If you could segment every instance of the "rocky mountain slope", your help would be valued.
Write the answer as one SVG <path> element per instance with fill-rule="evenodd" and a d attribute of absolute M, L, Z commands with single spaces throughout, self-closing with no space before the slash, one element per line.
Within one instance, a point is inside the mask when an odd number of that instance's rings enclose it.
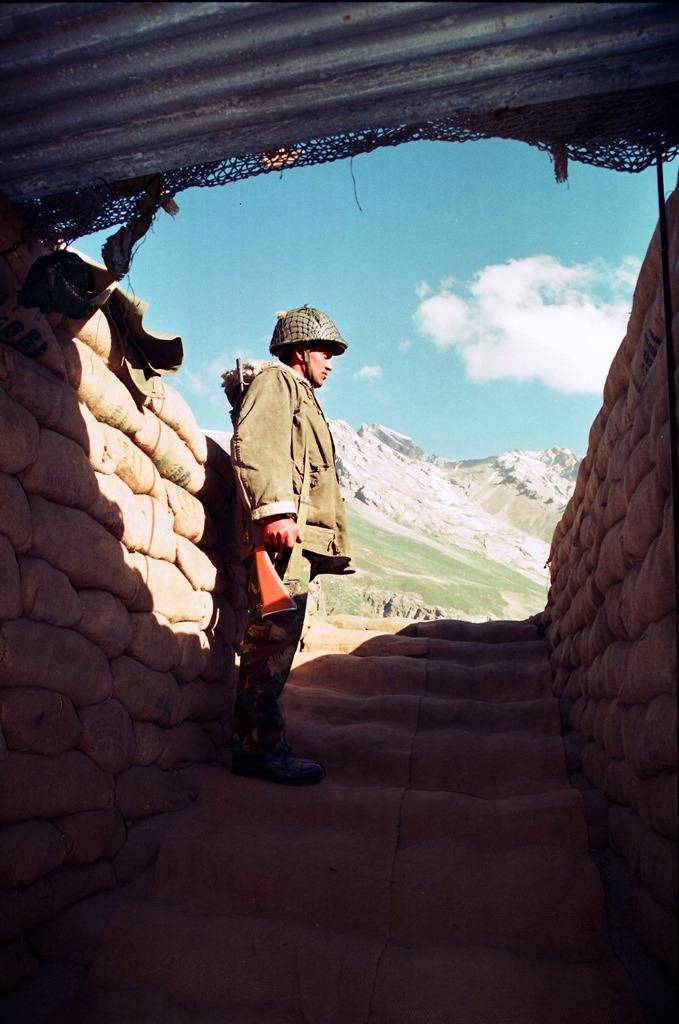
<path fill-rule="evenodd" d="M 525 617 L 544 608 L 548 578 L 546 563 L 551 535 L 573 488 L 579 460 L 571 450 L 555 448 L 539 452 L 508 452 L 481 460 L 450 461 L 427 454 L 408 437 L 380 424 L 364 425 L 357 431 L 342 420 L 331 421 L 341 485 L 347 506 L 357 573 L 345 578 L 322 577 L 321 609 L 329 614 L 343 613 L 414 618 L 458 617 L 474 619 Z M 228 447 L 228 433 L 208 432 Z"/>
<path fill-rule="evenodd" d="M 579 461 L 573 451 L 555 448 L 542 452 L 509 452 L 482 460 L 448 461 L 427 454 L 408 437 L 380 424 L 362 426 L 358 432 L 342 420 L 331 422 L 341 482 L 350 517 L 359 573 L 350 580 L 323 580 L 323 590 L 329 597 L 330 611 L 338 611 L 337 602 L 352 603 L 352 611 L 367 614 L 390 614 L 433 617 L 444 614 L 478 619 L 530 615 L 543 608 L 548 578 L 546 566 L 551 535 L 572 490 Z"/>

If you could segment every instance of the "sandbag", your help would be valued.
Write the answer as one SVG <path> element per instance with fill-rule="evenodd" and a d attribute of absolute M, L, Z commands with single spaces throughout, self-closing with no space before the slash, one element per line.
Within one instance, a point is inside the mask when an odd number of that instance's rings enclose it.
<path fill-rule="evenodd" d="M 623 726 L 624 709 L 618 699 L 611 699 L 607 704 L 601 720 L 598 724 L 599 734 L 598 738 L 603 748 L 611 758 L 620 759 L 624 758 Z"/>
<path fill-rule="evenodd" d="M 0 825 L 35 818 L 53 818 L 83 810 L 90 810 L 110 806 L 113 799 L 113 778 L 103 772 L 85 755 L 78 751 L 71 751 L 52 757 L 11 752 L 3 761 L 3 785 L 0 789 Z"/>
<path fill-rule="evenodd" d="M 53 916 L 57 915 L 72 905 L 86 899 L 95 894 L 113 888 L 115 881 L 112 866 L 108 861 L 100 860 L 93 864 L 79 865 L 65 865 L 53 873 L 49 879 L 53 894 Z"/>
<path fill-rule="evenodd" d="M 677 813 L 677 776 L 676 772 L 661 774 L 649 779 L 641 780 L 638 785 L 637 808 L 641 817 L 650 829 L 669 839 L 676 839 L 678 830 Z"/>
<path fill-rule="evenodd" d="M 610 801 L 636 810 L 638 803 L 638 791 L 641 783 L 624 760 L 612 759 L 606 766 L 603 790 Z"/>
<path fill-rule="evenodd" d="M 0 535 L 0 579 L 2 583 L 0 587 L 0 619 L 18 619 L 22 614 L 21 580 L 19 568 L 13 546 L 5 536 Z"/>
<path fill-rule="evenodd" d="M 128 655 L 150 668 L 162 672 L 168 672 L 175 668 L 179 661 L 180 653 L 170 621 L 158 612 L 132 612 L 130 616 L 132 627 L 132 636 L 126 650 Z"/>
<path fill-rule="evenodd" d="M 29 549 L 32 537 L 32 527 L 29 503 L 23 488 L 15 476 L 0 473 L 0 534 L 8 539 L 17 553 L 24 553 Z"/>
<path fill-rule="evenodd" d="M 163 380 L 157 381 L 156 393 L 148 398 L 145 404 L 154 414 L 168 426 L 174 430 L 187 445 L 198 462 L 202 464 L 206 462 L 208 453 L 207 440 L 205 435 L 198 426 L 191 408 L 182 396 Z"/>
<path fill-rule="evenodd" d="M 36 925 L 45 921 L 54 914 L 54 903 L 50 880 L 41 877 L 31 885 L 15 890 L 0 890 L 0 942 L 4 943 Z"/>
<path fill-rule="evenodd" d="M 174 516 L 174 529 L 177 534 L 205 547 L 213 548 L 219 546 L 223 529 L 205 508 L 201 502 L 187 491 L 168 480 L 165 483 L 169 506 Z"/>
<path fill-rule="evenodd" d="M 630 808 L 614 804 L 610 806 L 609 821 L 609 830 L 611 845 L 614 850 L 623 856 L 630 871 L 635 873 L 638 863 L 643 843 L 649 833 L 641 818 Z"/>
<path fill-rule="evenodd" d="M 97 493 L 95 499 L 88 509 L 90 515 L 104 526 L 131 551 L 141 551 L 154 557 L 174 561 L 176 542 L 169 511 L 160 502 L 148 495 L 136 495 L 117 475 L 109 476 L 96 473 L 95 482 Z"/>
<path fill-rule="evenodd" d="M 205 483 L 205 471 L 179 436 L 152 412 L 145 407 L 142 411 L 142 421 L 134 433 L 134 441 L 150 458 L 163 478 L 168 479 L 194 494 L 198 493 Z"/>
<path fill-rule="evenodd" d="M 150 722 L 135 722 L 133 723 L 135 739 L 135 752 L 133 764 L 139 766 L 146 766 L 154 763 L 162 753 L 163 747 L 163 730 L 155 724 Z"/>
<path fill-rule="evenodd" d="M 180 654 L 179 660 L 174 670 L 174 674 L 179 682 L 185 683 L 197 678 L 201 673 L 204 660 L 204 652 L 207 648 L 208 643 L 207 638 L 195 622 L 176 622 L 171 625 Z"/>
<path fill-rule="evenodd" d="M 661 531 L 665 502 L 665 495 L 659 486 L 655 470 L 652 470 L 642 479 L 629 499 L 623 530 L 622 541 L 625 553 L 632 564 L 642 562 L 652 542 Z"/>
<path fill-rule="evenodd" d="M 584 748 L 582 752 L 582 763 L 585 776 L 598 790 L 605 790 L 605 784 L 606 772 L 611 761 L 607 753 L 595 742 L 590 742 Z"/>
<path fill-rule="evenodd" d="M 44 820 L 31 820 L 7 826 L 0 831 L 0 888 L 11 889 L 22 886 L 27 886 L 61 865 L 65 861 L 66 849 L 63 837 L 55 826 Z"/>
<path fill-rule="evenodd" d="M 166 616 L 171 622 L 186 621 L 196 622 L 204 628 L 210 624 L 214 611 L 212 599 L 208 593 L 195 590 L 177 567 L 171 563 L 139 554 L 139 565 L 142 572 L 142 583 L 130 608 L 134 611 L 149 611 L 154 610 Z"/>
<path fill-rule="evenodd" d="M 642 732 L 646 710 L 645 705 L 622 705 L 623 716 L 622 721 L 622 734 L 624 757 L 630 768 L 638 778 L 642 779 L 656 774 L 644 755 Z"/>
<path fill-rule="evenodd" d="M 122 601 L 106 590 L 79 590 L 80 601 L 82 609 L 82 616 L 74 628 L 102 649 L 108 658 L 115 658 L 127 649 L 133 633 L 133 628 L 130 615 Z"/>
<path fill-rule="evenodd" d="M 126 836 L 125 825 L 121 814 L 116 808 L 111 807 L 102 810 L 86 811 L 58 818 L 54 822 L 55 827 L 59 829 L 66 849 L 66 862 L 70 864 L 86 864 L 95 862 L 101 859 L 111 860 L 124 844 Z"/>
<path fill-rule="evenodd" d="M 125 547 L 87 513 L 55 504 L 39 497 L 30 496 L 30 504 L 33 522 L 33 539 L 30 554 L 43 558 L 65 573 L 76 587 L 110 591 L 127 603 L 133 602 L 141 584 L 140 564 L 127 554 Z"/>
<path fill-rule="evenodd" d="M 656 959 L 667 968 L 671 975 L 676 976 L 679 972 L 679 964 L 677 954 L 677 916 L 652 898 L 646 889 L 632 880 L 628 913 L 628 919 L 645 946 Z"/>
<path fill-rule="evenodd" d="M 93 425 L 94 418 L 87 408 L 79 399 L 73 388 L 36 363 L 0 345 L 0 384 L 11 398 L 31 414 L 42 427 L 55 430 L 79 444 L 96 468 L 107 471 L 101 435 Z"/>
<path fill-rule="evenodd" d="M 84 510 L 88 509 L 97 496 L 98 490 L 94 472 L 81 447 L 73 441 L 52 430 L 44 428 L 40 431 L 37 457 L 31 466 L 18 475 L 25 492 L 38 495 L 57 503 Z"/>
<path fill-rule="evenodd" d="M 21 596 L 24 616 L 35 621 L 39 621 L 66 628 L 75 626 L 81 619 L 83 610 L 78 594 L 64 573 L 54 568 L 45 560 L 29 556 L 19 556 L 19 565 L 21 580 Z"/>
<path fill-rule="evenodd" d="M 30 466 L 37 456 L 38 450 L 39 428 L 35 419 L 29 412 L 7 395 L 6 391 L 0 387 L 0 472 L 14 474 Z M 0 362 L 0 385 L 5 384 L 2 377 L 2 365 Z"/>
<path fill-rule="evenodd" d="M 66 368 L 67 380 L 94 414 L 97 419 L 119 429 L 130 436 L 140 429 L 143 421 L 141 412 L 136 405 L 131 394 L 122 382 L 108 368 L 101 358 L 84 343 L 74 339 L 71 346 L 66 350 L 67 362 Z"/>
<path fill-rule="evenodd" d="M 233 701 L 232 697 L 223 686 L 210 684 L 202 679 L 197 679 L 181 687 L 182 711 L 183 720 L 203 722 L 218 719 Z"/>
<path fill-rule="evenodd" d="M 113 679 L 113 695 L 123 705 L 134 720 L 153 722 L 166 726 L 177 725 L 181 720 L 181 700 L 180 689 L 173 675 L 152 670 L 127 656 L 121 656 L 110 662 Z"/>
<path fill-rule="evenodd" d="M 54 332 L 64 347 L 74 339 L 84 342 L 114 373 L 119 370 L 123 362 L 123 346 L 117 332 L 112 328 L 105 314 L 101 308 L 97 307 L 91 310 L 87 318 L 77 319 L 70 319 L 65 317 L 61 326 Z"/>
<path fill-rule="evenodd" d="M 103 423 L 102 429 L 108 451 L 115 467 L 115 471 L 120 478 L 135 494 L 151 494 L 163 503 L 166 501 L 165 486 L 157 470 L 147 455 L 129 438 L 122 431 Z"/>
<path fill-rule="evenodd" d="M 672 694 L 676 686 L 675 631 L 674 615 L 671 611 L 659 621 L 650 624 L 631 648 L 628 669 L 624 674 L 620 691 L 620 699 L 627 704 L 649 704 L 657 697 L 664 694 Z"/>
<path fill-rule="evenodd" d="M 677 844 L 649 831 L 645 837 L 641 848 L 639 862 L 639 876 L 642 883 L 656 900 L 672 912 L 676 912 L 677 904 L 678 861 L 677 854 Z"/>
<path fill-rule="evenodd" d="M 133 767 L 116 777 L 116 804 L 126 820 L 135 820 L 163 812 L 179 810 L 187 805 L 189 801 L 188 791 L 177 774 L 163 771 L 155 766 L 145 768 Z"/>
<path fill-rule="evenodd" d="M 608 589 L 605 595 L 605 606 L 606 621 L 608 628 L 613 636 L 617 639 L 622 640 L 627 639 L 628 635 L 626 628 L 623 622 L 620 607 L 622 598 L 623 586 L 623 582 L 617 582 Z"/>
<path fill-rule="evenodd" d="M 204 467 L 205 478 L 203 484 L 199 489 L 194 491 L 191 487 L 187 487 L 206 507 L 215 517 L 229 520 L 237 506 L 238 498 L 236 492 L 235 481 L 229 482 L 217 473 L 209 462 Z"/>
<path fill-rule="evenodd" d="M 630 438 L 630 456 L 626 467 L 624 483 L 626 496 L 631 497 L 638 483 L 650 470 L 654 463 L 653 439 L 650 433 L 651 413 L 651 406 L 649 401 L 644 401 L 646 393 L 642 394 L 632 427 Z"/>
<path fill-rule="evenodd" d="M 223 588 L 223 568 L 221 574 L 218 558 L 213 552 L 209 554 L 201 550 L 187 538 L 180 536 L 176 536 L 176 563 L 191 584 L 194 589 L 212 592 L 220 592 Z"/>
<path fill-rule="evenodd" d="M 206 435 L 207 457 L 207 463 L 218 475 L 230 488 L 235 479 L 230 456 L 227 451 L 216 441 L 208 435 Z"/>
<path fill-rule="evenodd" d="M 102 702 L 111 695 L 112 679 L 107 658 L 96 646 L 72 630 L 23 619 L 3 623 L 0 629 L 0 685 L 10 687 L 34 687 L 56 691 L 69 697 L 77 707 Z"/>
<path fill-rule="evenodd" d="M 39 754 L 51 757 L 77 747 L 81 737 L 81 724 L 71 701 L 62 694 L 44 689 L 3 687 L 0 691 L 0 719 L 8 748 L 18 752 Z"/>
<path fill-rule="evenodd" d="M 79 715 L 82 725 L 82 734 L 79 748 L 86 754 L 104 771 L 114 774 L 127 769 L 132 763 L 134 752 L 134 733 L 130 716 L 124 707 L 116 699 L 110 699 L 104 703 L 80 709 Z"/>
<path fill-rule="evenodd" d="M 161 769 L 170 769 L 180 764 L 193 763 L 203 763 L 212 760 L 214 756 L 214 749 L 212 744 L 201 727 L 196 723 L 186 722 L 173 729 L 163 730 L 163 748 L 157 763 Z"/>
<path fill-rule="evenodd" d="M 634 590 L 634 604 L 638 613 L 636 618 L 642 629 L 649 622 L 658 621 L 673 609 L 675 591 L 673 553 L 673 531 L 671 499 L 666 504 L 662 530 L 652 543 L 641 566 Z M 635 634 L 641 633 L 641 628 Z"/>
<path fill-rule="evenodd" d="M 624 580 L 628 566 L 622 544 L 623 521 L 618 521 L 608 531 L 602 541 L 597 567 L 595 571 L 594 578 L 598 590 L 604 595 L 610 586 L 619 581 Z"/>
<path fill-rule="evenodd" d="M 660 694 L 647 707 L 642 726 L 642 733 L 640 745 L 644 760 L 644 764 L 650 774 L 656 774 L 660 772 L 676 770 L 677 764 L 677 702 L 675 694 Z"/>
<path fill-rule="evenodd" d="M 25 357 L 38 361 L 49 371 L 62 379 L 65 375 L 65 363 L 63 354 L 48 320 L 37 308 L 27 308 L 17 303 L 16 291 L 9 293 L 0 304 L 0 342 L 15 349 Z M 3 291 L 11 281 L 6 271 L 5 255 L 0 255 L 0 274 L 2 278 Z"/>

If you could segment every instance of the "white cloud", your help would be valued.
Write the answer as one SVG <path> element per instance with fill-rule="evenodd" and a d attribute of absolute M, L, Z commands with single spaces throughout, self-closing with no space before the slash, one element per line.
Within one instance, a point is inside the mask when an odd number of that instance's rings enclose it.
<path fill-rule="evenodd" d="M 627 257 L 614 269 L 601 260 L 568 267 L 549 255 L 539 255 L 484 267 L 466 287 L 449 278 L 442 281 L 437 292 L 423 297 L 413 317 L 416 328 L 441 350 L 454 348 L 463 360 L 469 377 L 476 382 L 504 379 L 538 381 L 565 394 L 601 392 L 610 363 L 624 335 L 640 261 Z"/>
<path fill-rule="evenodd" d="M 399 351 L 404 352 L 408 351 L 412 348 L 413 344 L 412 340 L 404 336 L 398 343 L 398 347 Z"/>
<path fill-rule="evenodd" d="M 432 289 L 429 284 L 425 281 L 420 281 L 416 286 L 415 290 L 418 298 L 422 300 L 432 293 Z"/>
<path fill-rule="evenodd" d="M 353 374 L 353 379 L 358 380 L 376 379 L 382 377 L 382 367 L 379 365 L 365 365 Z"/>
<path fill-rule="evenodd" d="M 190 392 L 200 397 L 204 397 L 210 389 L 210 382 L 208 376 L 203 373 L 197 373 L 191 370 L 187 367 L 182 367 L 180 372 L 181 378 Z"/>

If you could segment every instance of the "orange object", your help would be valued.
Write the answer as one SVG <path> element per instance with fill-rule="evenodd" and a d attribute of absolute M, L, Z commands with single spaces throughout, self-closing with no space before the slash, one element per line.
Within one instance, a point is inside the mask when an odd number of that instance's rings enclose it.
<path fill-rule="evenodd" d="M 296 611 L 297 607 L 295 602 L 288 593 L 282 581 L 276 572 L 264 545 L 256 545 L 253 550 L 261 603 L 261 613 L 262 617 L 283 612 Z"/>

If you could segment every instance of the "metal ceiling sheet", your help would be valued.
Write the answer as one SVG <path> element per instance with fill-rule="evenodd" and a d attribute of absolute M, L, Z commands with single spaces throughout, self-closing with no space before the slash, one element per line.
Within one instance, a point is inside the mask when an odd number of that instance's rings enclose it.
<path fill-rule="evenodd" d="M 679 81 L 679 16 L 674 3 L 585 3 L 343 2 L 161 3 L 7 3 L 0 7 L 0 186 L 12 199 L 29 199 L 112 180 L 254 152 L 348 131 L 430 121 L 463 112 L 503 110 Z"/>

